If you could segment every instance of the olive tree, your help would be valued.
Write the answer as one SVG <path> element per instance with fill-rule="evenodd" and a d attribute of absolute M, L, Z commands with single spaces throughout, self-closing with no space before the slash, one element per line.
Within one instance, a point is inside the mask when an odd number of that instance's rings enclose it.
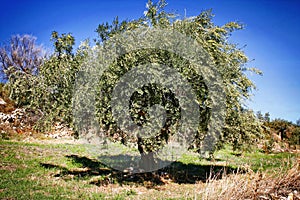
<path fill-rule="evenodd" d="M 75 42 L 75 38 L 70 33 L 61 35 L 54 30 L 52 33 L 51 39 L 55 48 L 55 52 L 41 65 L 39 73 L 35 78 L 36 85 L 31 96 L 31 100 L 30 107 L 37 109 L 42 113 L 42 117 L 37 125 L 37 129 L 42 130 L 50 129 L 54 122 L 60 122 L 70 126 L 72 125 L 72 98 L 73 90 L 76 74 L 80 67 L 81 61 L 84 56 L 84 47 L 80 47 L 74 54 L 73 49 Z"/>
<path fill-rule="evenodd" d="M 98 46 L 105 46 L 105 43 L 119 34 L 132 31 L 144 27 L 152 29 L 157 28 L 177 31 L 192 38 L 205 49 L 213 63 L 216 67 L 222 79 L 226 96 L 225 102 L 226 108 L 225 125 L 221 127 L 222 133 L 219 138 L 220 142 L 213 149 L 220 147 L 226 143 L 230 143 L 236 148 L 240 148 L 245 144 L 252 144 L 261 136 L 260 123 L 256 118 L 253 112 L 247 109 L 243 106 L 246 99 L 250 98 L 250 93 L 255 87 L 252 81 L 247 77 L 246 72 L 250 70 L 260 74 L 259 70 L 252 68 L 247 68 L 248 58 L 240 48 L 236 44 L 229 42 L 228 38 L 235 31 L 244 28 L 241 24 L 234 22 L 229 22 L 222 26 L 215 25 L 212 20 L 213 18 L 211 11 L 204 11 L 197 16 L 183 19 L 178 17 L 172 13 L 167 13 L 164 9 L 166 2 L 162 0 L 155 4 L 149 0 L 147 4 L 147 9 L 144 13 L 144 16 L 136 20 L 119 22 L 117 17 L 111 25 L 108 23 L 100 24 L 96 30 L 99 35 Z M 149 115 L 146 108 L 155 104 L 161 104 L 166 111 L 169 117 L 160 132 L 150 138 L 143 138 L 138 135 L 134 137 L 129 133 L 124 132 L 118 126 L 113 116 L 110 102 L 112 99 L 112 91 L 118 80 L 120 78 L 134 66 L 143 63 L 160 63 L 175 68 L 189 81 L 197 95 L 197 101 L 201 111 L 201 117 L 199 123 L 198 132 L 194 137 L 193 142 L 190 146 L 191 149 L 200 150 L 201 143 L 207 131 L 208 123 L 211 113 L 211 109 L 207 101 L 209 101 L 209 89 L 205 84 L 201 75 L 196 74 L 189 62 L 184 61 L 180 56 L 164 51 L 147 49 L 141 51 L 128 53 L 122 56 L 107 70 L 104 73 L 100 79 L 98 88 L 101 98 L 97 100 L 97 109 L 96 111 L 100 125 L 106 132 L 106 136 L 110 138 L 114 141 L 119 141 L 126 145 L 136 144 L 141 155 L 150 155 L 166 143 L 172 134 L 172 126 L 178 121 L 181 111 L 178 105 L 178 101 L 172 92 L 161 86 L 155 84 L 151 84 L 143 87 L 138 91 L 132 94 L 129 104 L 131 115 L 136 124 L 143 126 L 149 119 Z"/>

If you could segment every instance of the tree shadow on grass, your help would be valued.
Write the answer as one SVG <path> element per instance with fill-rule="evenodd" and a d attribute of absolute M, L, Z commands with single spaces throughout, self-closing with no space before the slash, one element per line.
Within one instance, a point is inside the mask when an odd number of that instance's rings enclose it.
<path fill-rule="evenodd" d="M 165 183 L 170 181 L 175 183 L 184 184 L 192 184 L 196 183 L 200 181 L 205 183 L 209 178 L 220 179 L 225 174 L 240 173 L 244 173 L 246 172 L 227 166 L 206 165 L 196 164 L 187 164 L 177 161 L 174 162 L 170 165 L 153 172 L 132 173 L 128 172 L 124 172 L 116 170 L 97 160 L 88 158 L 89 157 L 74 155 L 67 155 L 66 157 L 70 159 L 74 162 L 81 165 L 81 168 L 70 169 L 57 165 L 46 163 L 40 163 L 40 165 L 46 168 L 56 168 L 61 171 L 53 176 L 58 177 L 74 176 L 79 179 L 84 178 L 92 178 L 92 180 L 88 183 L 93 184 L 100 186 L 107 185 L 113 183 L 117 183 L 121 185 L 140 185 L 144 186 L 148 188 L 154 188 L 159 185 L 164 185 Z M 93 177 L 97 177 L 94 180 Z"/>

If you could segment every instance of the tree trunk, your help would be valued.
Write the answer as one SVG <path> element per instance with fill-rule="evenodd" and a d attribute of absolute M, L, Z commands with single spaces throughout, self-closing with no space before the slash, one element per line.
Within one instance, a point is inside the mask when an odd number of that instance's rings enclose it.
<path fill-rule="evenodd" d="M 142 138 L 138 137 L 138 149 L 140 153 L 141 157 L 140 163 L 139 166 L 141 170 L 146 171 L 152 171 L 156 168 L 155 167 L 154 152 L 145 152 L 144 150 Z"/>
<path fill-rule="evenodd" d="M 152 152 L 147 153 L 141 154 L 141 159 L 140 168 L 144 170 L 145 171 L 153 171 L 155 168 L 154 153 Z"/>

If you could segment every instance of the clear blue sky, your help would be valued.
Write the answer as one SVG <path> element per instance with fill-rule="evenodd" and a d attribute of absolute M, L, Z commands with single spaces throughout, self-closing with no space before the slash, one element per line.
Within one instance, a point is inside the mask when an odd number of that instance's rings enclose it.
<path fill-rule="evenodd" d="M 218 26 L 230 21 L 239 21 L 246 25 L 245 29 L 234 34 L 231 40 L 241 45 L 239 46 L 247 45 L 245 51 L 249 58 L 255 60 L 249 63 L 249 66 L 253 66 L 261 69 L 264 73 L 263 77 L 257 76 L 250 77 L 256 84 L 258 88 L 248 106 L 256 111 L 270 112 L 272 118 L 283 118 L 294 122 L 300 118 L 300 53 L 299 49 L 300 45 L 300 1 L 296 0 L 184 0 L 168 0 L 167 10 L 176 12 L 184 16 L 185 8 L 187 16 L 193 16 L 198 14 L 203 10 L 212 8 L 215 15 L 214 21 Z M 32 34 L 38 38 L 38 43 L 42 44 L 47 48 L 51 48 L 51 44 L 49 40 L 51 32 L 55 30 L 61 33 L 65 33 L 70 32 L 74 35 L 78 45 L 80 41 L 88 38 L 92 39 L 96 37 L 95 30 L 100 23 L 110 21 L 117 15 L 122 19 L 133 19 L 137 18 L 143 14 L 147 0 L 130 0 L 126 1 L 116 0 L 105 1 L 95 0 L 54 0 L 50 1 L 32 0 L 23 1 L 19 0 L 1 0 L 0 25 L 0 42 L 6 42 L 12 34 Z"/>

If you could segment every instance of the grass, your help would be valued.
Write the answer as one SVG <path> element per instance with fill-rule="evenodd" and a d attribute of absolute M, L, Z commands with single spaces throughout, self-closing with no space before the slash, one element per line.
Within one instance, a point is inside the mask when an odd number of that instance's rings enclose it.
<path fill-rule="evenodd" d="M 237 167 L 244 167 L 249 168 L 255 172 L 260 171 L 275 171 L 279 169 L 283 170 L 287 170 L 291 168 L 294 160 L 295 160 L 297 156 L 298 155 L 287 152 L 278 153 L 272 154 L 273 153 L 268 154 L 264 153 L 257 149 L 250 152 L 247 152 L 241 155 L 237 156 L 233 153 L 232 148 L 228 147 L 225 148 L 215 153 L 215 158 L 221 160 L 226 161 L 226 163 L 230 163 L 230 165 Z"/>
<path fill-rule="evenodd" d="M 231 147 L 226 146 L 226 148 L 218 151 L 214 153 L 214 159 L 210 160 L 205 159 L 201 159 L 198 154 L 194 153 L 187 154 L 183 155 L 180 161 L 184 163 L 190 163 L 202 165 L 210 165 L 212 164 L 216 166 L 228 166 L 234 168 L 241 168 L 255 171 L 253 172 L 266 171 L 283 170 L 287 170 L 291 168 L 293 164 L 293 161 L 297 158 L 297 154 L 286 152 L 271 154 L 262 153 L 262 152 L 258 150 L 254 150 L 250 152 L 246 152 L 240 155 L 239 153 L 234 153 Z"/>
<path fill-rule="evenodd" d="M 83 145 L 29 143 L 0 140 L 0 199 L 222 199 L 219 195 L 225 195 L 224 191 L 233 191 L 237 183 L 241 185 L 246 185 L 250 188 L 248 192 L 255 191 L 259 194 L 259 186 L 257 186 L 257 180 L 263 180 L 262 175 L 275 183 L 279 176 L 284 181 L 283 173 L 287 175 L 293 164 L 298 163 L 297 159 L 299 155 L 288 153 L 268 154 L 264 154 L 258 151 L 251 153 L 246 153 L 241 156 L 234 155 L 229 147 L 215 153 L 215 160 L 211 161 L 199 158 L 197 154 L 192 153 L 186 154 L 178 161 L 174 163 L 169 167 L 162 169 L 155 173 L 146 173 L 133 175 L 119 172 L 109 168 L 91 156 Z M 239 191 L 243 191 L 242 187 Z M 249 194 L 245 192 L 242 194 Z"/>
<path fill-rule="evenodd" d="M 1 153 L 0 160 L 0 198 L 23 199 L 64 199 L 68 198 L 73 199 L 90 199 L 93 195 L 88 192 L 91 185 L 80 182 L 75 178 L 71 178 L 66 181 L 54 176 L 58 171 L 64 169 L 74 169 L 82 167 L 80 163 L 76 163 L 72 159 L 65 157 L 66 154 L 74 152 L 78 153 L 82 153 L 83 149 L 77 146 L 61 145 L 49 145 L 33 144 L 18 142 L 1 141 L 0 144 Z M 56 167 L 45 167 L 44 163 L 51 163 L 51 165 Z M 104 194 L 99 194 L 100 196 L 104 196 Z"/>

